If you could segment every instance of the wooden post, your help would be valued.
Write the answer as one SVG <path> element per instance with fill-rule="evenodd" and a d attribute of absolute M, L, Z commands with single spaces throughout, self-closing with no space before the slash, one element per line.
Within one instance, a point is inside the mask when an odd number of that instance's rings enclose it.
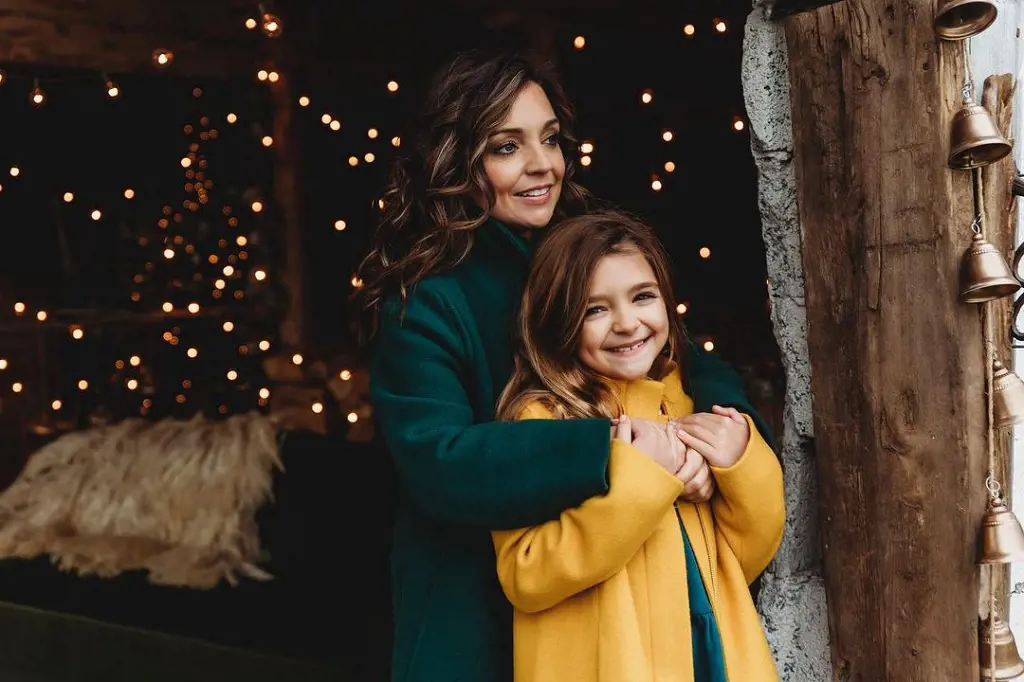
<path fill-rule="evenodd" d="M 933 33 L 934 0 L 849 0 L 786 19 L 793 111 L 794 155 L 803 246 L 816 447 L 832 654 L 836 679 L 851 682 L 975 682 L 978 678 L 978 596 L 977 535 L 985 503 L 986 448 L 985 365 L 979 307 L 958 302 L 958 266 L 971 237 L 972 201 L 970 173 L 947 169 L 950 122 L 960 103 L 965 44 L 940 42 Z"/>
<path fill-rule="evenodd" d="M 299 179 L 298 143 L 292 124 L 294 100 L 289 77 L 292 68 L 284 68 L 277 83 L 273 84 L 274 116 L 273 133 L 275 154 L 274 191 L 281 221 L 281 242 L 285 251 L 284 268 L 280 275 L 288 292 L 289 308 L 281 326 L 281 340 L 289 350 L 304 350 L 309 340 L 306 288 L 306 276 L 303 233 L 301 219 L 301 193 Z M 293 62 L 287 59 L 286 66 L 291 67 Z"/>

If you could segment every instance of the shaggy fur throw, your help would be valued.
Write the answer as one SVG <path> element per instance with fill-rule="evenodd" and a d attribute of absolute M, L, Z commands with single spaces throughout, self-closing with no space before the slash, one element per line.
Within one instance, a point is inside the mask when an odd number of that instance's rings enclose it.
<path fill-rule="evenodd" d="M 269 580 L 270 576 L 255 565 L 262 556 L 255 514 L 271 496 L 273 469 L 282 469 L 274 425 L 268 418 L 255 412 L 222 420 L 208 420 L 199 415 L 188 421 L 170 419 L 154 422 L 134 418 L 116 424 L 66 434 L 33 454 L 15 482 L 0 495 L 0 557 L 32 558 L 46 553 L 63 570 L 109 577 L 131 570 L 146 570 L 152 583 L 210 589 L 223 579 L 235 585 L 240 577 Z"/>

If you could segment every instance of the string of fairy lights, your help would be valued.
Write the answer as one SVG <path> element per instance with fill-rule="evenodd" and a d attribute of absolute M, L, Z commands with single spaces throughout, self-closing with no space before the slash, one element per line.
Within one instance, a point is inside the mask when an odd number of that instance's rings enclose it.
<path fill-rule="evenodd" d="M 271 281 L 270 269 L 265 265 L 253 265 L 249 256 L 250 236 L 238 234 L 232 239 L 221 238 L 218 243 L 219 252 L 209 252 L 201 259 L 196 244 L 167 228 L 183 223 L 185 214 L 194 213 L 209 202 L 212 181 L 207 174 L 207 161 L 199 146 L 219 137 L 220 132 L 216 124 L 204 116 L 196 126 L 186 125 L 185 133 L 199 137 L 179 160 L 189 196 L 179 211 L 165 205 L 157 226 L 168 235 L 160 249 L 161 258 L 169 262 L 183 257 L 201 261 L 205 268 L 219 268 L 210 281 L 209 297 L 213 303 L 163 301 L 157 310 L 147 312 L 154 323 L 171 326 L 161 333 L 161 340 L 171 346 L 183 346 L 185 357 L 196 360 L 201 354 L 200 344 L 182 340 L 182 321 L 207 317 L 221 321 L 221 329 L 226 335 L 236 331 L 236 320 L 223 319 L 227 311 L 216 303 L 223 300 L 239 302 L 246 298 L 246 286 Z M 13 310 L 16 318 L 29 322 L 33 317 L 38 325 L 66 327 L 72 341 L 85 339 L 90 324 L 103 325 L 118 321 L 118 314 L 83 315 L 77 321 L 58 311 L 55 315 L 40 307 L 34 310 L 26 301 L 16 301 Z M 132 353 L 115 361 L 116 378 L 127 392 L 146 392 L 146 366 L 140 353 Z M 244 18 L 243 26 L 250 31 L 261 31 L 266 38 L 275 39 L 283 33 L 284 25 L 281 18 L 259 6 L 257 15 Z M 238 356 L 266 356 L 278 343 L 270 334 L 237 345 Z M 658 171 L 650 174 L 650 190 L 661 193 L 677 165 L 673 159 L 665 159 Z M 598 155 L 596 139 L 584 138 L 578 147 L 578 163 L 584 170 L 592 168 Z M 157 69 L 172 69 L 177 55 L 171 48 L 157 47 L 149 57 Z M 45 107 L 50 98 L 37 77 L 27 93 L 30 106 Z M 339 133 L 344 127 L 338 114 L 325 109 L 319 112 L 319 121 L 328 132 Z M 367 141 L 387 140 L 392 148 L 401 148 L 402 140 L 398 134 L 389 137 L 377 127 L 368 127 L 365 133 Z M 271 398 L 270 382 L 264 381 L 251 387 L 257 407 L 266 408 Z M 257 81 L 272 87 L 282 79 L 278 69 L 261 67 L 254 72 Z M 122 96 L 122 86 L 106 73 L 99 74 L 107 98 L 115 100 Z M 259 193 L 244 198 L 251 216 L 258 216 L 266 210 L 268 199 Z M 361 155 L 351 154 L 344 160 L 350 168 L 377 162 L 377 154 L 368 150 Z M 656 107 L 657 95 L 653 88 L 641 88 L 637 96 L 640 107 Z M 294 100 L 302 111 L 316 112 L 313 96 L 302 92 Z M 173 398 L 179 405 L 188 402 L 192 379 L 185 379 Z M 258 144 L 268 149 L 276 143 L 272 135 L 254 124 Z M 239 228 L 239 218 L 226 203 L 221 210 L 227 228 Z M 91 221 L 104 220 L 106 208 L 91 204 L 85 208 Z M 67 396 L 48 397 L 50 409 L 56 413 L 67 407 Z M 747 127 L 743 116 L 734 114 L 728 124 L 735 133 L 742 133 Z M 230 382 L 245 383 L 238 367 L 230 366 L 222 374 Z M 669 146 L 678 137 L 671 128 L 660 128 L 660 141 Z M 729 30 L 726 20 L 715 18 L 709 30 L 722 35 Z M 388 79 L 382 89 L 391 96 L 399 93 L 401 85 L 396 79 Z M 572 47 L 580 52 L 589 46 L 585 34 L 572 37 Z M 233 127 L 241 121 L 238 111 L 223 113 L 223 123 Z M 345 382 L 352 380 L 352 368 L 339 368 L 332 375 Z M 151 394 L 140 400 L 138 412 L 146 416 L 152 405 Z M 350 225 L 344 217 L 336 217 L 332 226 L 336 232 L 344 232 Z M 13 368 L 11 359 L 0 356 L 0 371 L 10 376 Z M 700 29 L 689 22 L 682 27 L 682 36 L 693 38 Z M 79 202 L 74 191 L 66 190 L 60 199 L 69 206 Z M 24 379 L 8 382 L 11 394 L 25 391 Z M 299 367 L 308 361 L 301 352 L 291 352 L 290 362 Z M 136 188 L 124 187 L 122 195 L 125 202 L 136 200 Z M 94 384 L 84 377 L 75 383 L 78 391 L 88 391 Z M 317 415 L 326 409 L 323 401 L 315 398 L 309 407 Z M 367 410 L 352 410 L 345 418 L 355 424 Z M 12 164 L 7 172 L 13 182 L 21 176 L 21 168 Z M 702 260 L 711 258 L 711 248 L 703 245 L 697 252 Z M 128 294 L 136 304 L 144 297 L 135 287 Z M 680 303 L 675 311 L 682 316 L 689 311 L 688 303 Z M 134 284 L 142 284 L 149 275 L 145 271 L 135 276 Z M 353 273 L 349 284 L 355 289 L 364 283 Z M 708 337 L 702 342 L 706 350 L 714 350 L 714 341 Z M 0 70 L 0 86 L 10 79 Z M 202 96 L 202 88 L 192 90 L 196 98 Z M 228 410 L 222 403 L 217 409 L 222 415 Z M 154 269 L 153 261 L 146 261 L 146 269 Z M 146 246 L 146 238 L 139 238 L 140 246 Z M 377 199 L 378 209 L 383 207 L 383 199 Z M 197 280 L 202 280 L 197 266 L 195 273 Z"/>

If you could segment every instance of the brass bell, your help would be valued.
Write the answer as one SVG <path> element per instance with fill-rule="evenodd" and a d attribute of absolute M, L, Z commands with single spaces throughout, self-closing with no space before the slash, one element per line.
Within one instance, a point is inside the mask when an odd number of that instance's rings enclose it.
<path fill-rule="evenodd" d="M 949 167 L 955 170 L 968 170 L 985 166 L 1000 160 L 1012 151 L 1012 145 L 1003 137 L 987 109 L 983 105 L 966 102 L 954 116 L 951 124 L 950 147 L 948 162 Z"/>
<path fill-rule="evenodd" d="M 935 19 L 934 26 L 936 34 L 944 40 L 962 40 L 981 33 L 994 22 L 997 16 L 997 6 L 990 0 L 948 0 L 940 6 Z"/>
<path fill-rule="evenodd" d="M 992 244 L 987 241 L 981 233 L 975 233 L 971 243 L 962 257 L 960 268 L 960 300 L 966 303 L 981 303 L 1014 294 L 1021 286 L 1013 274 L 1005 259 Z"/>
<path fill-rule="evenodd" d="M 981 680 L 988 680 L 992 679 L 1002 681 L 1015 679 L 1024 673 L 1024 664 L 1019 655 L 1013 634 L 1008 625 L 998 615 L 993 615 L 981 628 L 979 640 L 979 653 Z"/>
<path fill-rule="evenodd" d="M 993 368 L 994 368 L 992 389 L 993 395 L 993 427 L 1002 428 L 1024 423 L 1024 383 L 1017 374 L 1009 370 L 998 360 L 994 360 Z"/>
<path fill-rule="evenodd" d="M 1008 509 L 1000 497 L 996 497 L 991 500 L 983 518 L 980 536 L 980 564 L 1006 564 L 1024 560 L 1024 530 L 1015 514 Z"/>

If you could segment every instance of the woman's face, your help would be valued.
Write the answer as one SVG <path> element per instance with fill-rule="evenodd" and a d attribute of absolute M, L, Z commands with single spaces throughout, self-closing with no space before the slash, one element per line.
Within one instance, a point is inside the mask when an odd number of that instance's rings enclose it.
<path fill-rule="evenodd" d="M 496 197 L 492 212 L 493 217 L 513 228 L 524 229 L 541 229 L 547 227 L 551 220 L 560 195 L 565 163 L 560 145 L 559 124 L 549 101 L 542 88 L 535 83 L 529 83 L 519 94 L 508 116 L 489 137 L 483 160 L 485 172 Z"/>

